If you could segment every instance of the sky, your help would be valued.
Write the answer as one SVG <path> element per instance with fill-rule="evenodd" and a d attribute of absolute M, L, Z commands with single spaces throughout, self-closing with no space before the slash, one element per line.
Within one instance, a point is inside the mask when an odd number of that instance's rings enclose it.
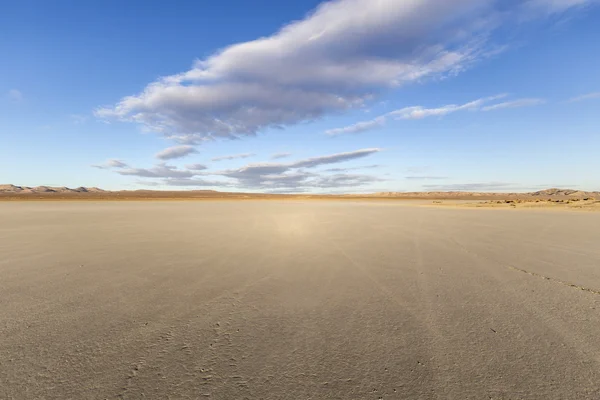
<path fill-rule="evenodd" d="M 356 193 L 390 191 L 527 191 L 555 187 L 600 191 L 600 0 L 265 0 L 175 1 L 142 0 L 68 1 L 22 0 L 0 4 L 0 183 L 28 186 L 95 186 L 110 190 L 210 190 L 285 193 Z"/>

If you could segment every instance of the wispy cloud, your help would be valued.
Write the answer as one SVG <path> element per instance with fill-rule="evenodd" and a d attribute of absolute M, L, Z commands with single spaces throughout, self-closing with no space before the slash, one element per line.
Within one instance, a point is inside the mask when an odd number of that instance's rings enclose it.
<path fill-rule="evenodd" d="M 414 174 L 421 174 L 425 173 L 430 172 L 432 168 L 429 166 L 412 166 L 407 168 L 406 167 L 406 172 Z"/>
<path fill-rule="evenodd" d="M 190 70 L 152 82 L 139 94 L 125 97 L 114 105 L 97 109 L 94 113 L 101 118 L 134 122 L 181 142 L 196 143 L 207 138 L 230 138 L 252 135 L 266 128 L 278 128 L 316 119 L 328 114 L 362 106 L 383 90 L 430 78 L 457 74 L 476 62 L 497 52 L 497 48 L 486 40 L 497 29 L 516 24 L 520 14 L 527 12 L 529 18 L 540 18 L 594 1 L 590 0 L 529 0 L 526 8 L 521 1 L 504 2 L 473 0 L 450 1 L 428 0 L 334 0 L 323 3 L 304 19 L 289 24 L 273 35 L 230 46 L 206 58 L 198 60 Z M 413 116 L 424 110 L 412 110 Z"/>
<path fill-rule="evenodd" d="M 200 171 L 208 169 L 207 165 L 195 163 L 197 164 L 189 164 L 185 165 L 185 168 L 191 171 Z"/>
<path fill-rule="evenodd" d="M 173 146 L 165 149 L 156 154 L 155 157 L 161 160 L 167 160 L 181 158 L 185 157 L 191 154 L 197 153 L 197 150 L 193 146 L 189 145 L 180 145 L 176 146 Z"/>
<path fill-rule="evenodd" d="M 382 116 L 369 121 L 360 122 L 346 127 L 327 130 L 324 134 L 331 135 L 350 134 L 355 133 L 359 133 L 375 129 L 384 125 L 385 123 L 385 117 Z"/>
<path fill-rule="evenodd" d="M 323 170 L 325 172 L 344 172 L 360 170 L 369 169 L 373 169 L 378 168 L 381 166 L 376 164 L 371 164 L 373 165 L 368 165 L 352 167 L 342 168 L 331 168 Z"/>
<path fill-rule="evenodd" d="M 22 92 L 16 89 L 12 89 L 8 91 L 7 96 L 10 101 L 15 102 L 21 102 L 24 98 Z"/>
<path fill-rule="evenodd" d="M 592 92 L 594 93 L 590 93 L 571 98 L 571 99 L 568 100 L 568 102 L 576 102 L 600 98 L 600 92 Z"/>
<path fill-rule="evenodd" d="M 163 185 L 164 184 L 168 186 L 191 187 L 218 187 L 225 188 L 231 186 L 226 182 L 215 180 L 210 180 L 199 178 L 170 178 L 163 181 Z"/>
<path fill-rule="evenodd" d="M 88 119 L 88 116 L 80 114 L 72 114 L 68 117 L 70 118 L 72 123 L 78 125 L 86 123 Z"/>
<path fill-rule="evenodd" d="M 255 156 L 255 154 L 253 153 L 245 153 L 241 154 L 229 155 L 215 157 L 211 159 L 211 161 L 216 162 L 226 160 L 242 159 L 249 158 Z"/>
<path fill-rule="evenodd" d="M 110 159 L 108 160 L 102 164 L 92 165 L 92 167 L 101 169 L 122 168 L 128 167 L 128 165 L 122 161 L 117 159 Z"/>
<path fill-rule="evenodd" d="M 520 99 L 501 103 L 488 106 L 482 108 L 482 111 L 491 111 L 503 109 L 512 108 L 526 107 L 539 105 L 545 103 L 545 99 L 533 98 L 528 98 L 524 99 Z"/>
<path fill-rule="evenodd" d="M 448 177 L 442 176 L 408 176 L 404 178 L 408 180 L 443 180 L 448 179 Z"/>
<path fill-rule="evenodd" d="M 157 178 L 160 184 L 168 186 L 213 187 L 239 188 L 264 191 L 278 190 L 301 191 L 308 191 L 312 189 L 319 189 L 353 187 L 359 187 L 384 180 L 379 177 L 361 174 L 345 173 L 352 170 L 378 167 L 371 165 L 341 169 L 332 169 L 326 172 L 337 172 L 333 175 L 315 169 L 320 166 L 341 163 L 364 158 L 380 152 L 380 148 L 367 148 L 353 151 L 307 158 L 287 163 L 253 163 L 237 169 L 219 170 L 209 170 L 204 164 L 190 164 L 181 169 L 163 162 L 149 168 L 135 168 L 117 160 L 109 160 L 99 168 L 114 168 L 115 172 L 121 175 L 152 179 L 155 184 Z M 220 178 L 216 180 L 206 179 L 207 175 Z"/>
<path fill-rule="evenodd" d="M 292 155 L 292 153 L 286 152 L 279 152 L 281 153 L 276 153 L 272 154 L 270 158 L 271 160 L 275 160 L 279 159 L 286 158 Z"/>
<path fill-rule="evenodd" d="M 238 169 L 217 172 L 220 175 L 233 179 L 237 186 L 254 189 L 279 189 L 320 188 L 329 187 L 355 186 L 378 180 L 379 178 L 353 174 L 324 175 L 317 172 L 305 170 L 324 165 L 340 163 L 363 158 L 382 151 L 378 148 L 369 148 L 353 151 L 303 159 L 288 163 L 262 163 L 250 164 Z"/>
<path fill-rule="evenodd" d="M 460 105 L 451 104 L 436 108 L 425 108 L 421 106 L 406 107 L 389 113 L 386 115 L 399 119 L 409 119 L 407 120 L 421 119 L 429 117 L 439 117 L 461 111 L 472 111 L 479 110 L 483 104 L 508 96 L 505 94 L 500 94 L 498 95 L 479 99 Z"/>
<path fill-rule="evenodd" d="M 524 8 L 532 12 L 537 14 L 541 11 L 550 14 L 555 13 L 562 12 L 568 9 L 576 7 L 581 7 L 598 1 L 596 0 L 530 0 L 523 3 Z"/>
<path fill-rule="evenodd" d="M 124 168 L 117 170 L 118 174 L 126 176 L 134 176 L 148 178 L 190 178 L 199 174 L 195 171 L 181 170 L 174 166 L 168 165 L 165 163 L 160 163 L 151 168 Z"/>
<path fill-rule="evenodd" d="M 428 108 L 421 106 L 417 106 L 405 107 L 385 114 L 375 119 L 354 124 L 347 127 L 328 130 L 324 133 L 331 135 L 338 135 L 342 134 L 364 132 L 383 125 L 387 119 L 392 118 L 398 120 L 418 120 L 431 117 L 442 117 L 454 113 L 468 111 L 490 111 L 508 108 L 531 106 L 544 103 L 543 99 L 521 99 L 484 106 L 499 99 L 505 98 L 508 94 L 498 94 L 498 95 L 482 98 L 462 104 L 451 104 L 433 108 Z"/>
<path fill-rule="evenodd" d="M 482 183 L 460 183 L 456 184 L 436 185 L 423 185 L 424 190 L 443 191 L 476 191 L 513 190 L 517 186 L 513 183 L 499 182 L 486 182 Z"/>

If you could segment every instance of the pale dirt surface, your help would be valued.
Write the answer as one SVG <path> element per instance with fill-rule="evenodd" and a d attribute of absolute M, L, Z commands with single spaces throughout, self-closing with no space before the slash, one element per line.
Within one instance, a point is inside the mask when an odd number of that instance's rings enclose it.
<path fill-rule="evenodd" d="M 17 202 L 0 205 L 0 399 L 516 399 L 600 399 L 600 214 L 588 213 L 417 207 L 397 202 L 303 202 Z"/>
<path fill-rule="evenodd" d="M 600 200 L 591 200 L 587 201 L 579 200 L 545 201 L 508 201 L 504 200 L 490 201 L 480 201 L 476 202 L 470 201 L 458 201 L 449 200 L 445 201 L 435 201 L 428 203 L 437 206 L 445 206 L 469 208 L 507 209 L 547 210 L 568 211 L 583 211 L 600 212 Z M 423 201 L 422 205 L 426 205 Z"/>

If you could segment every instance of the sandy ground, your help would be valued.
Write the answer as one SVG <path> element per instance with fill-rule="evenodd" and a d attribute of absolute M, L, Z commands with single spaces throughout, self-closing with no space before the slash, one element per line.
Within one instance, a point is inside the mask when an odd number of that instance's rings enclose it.
<path fill-rule="evenodd" d="M 533 210 L 538 209 L 564 211 L 585 211 L 600 212 L 600 200 L 592 200 L 586 201 L 580 200 L 567 199 L 558 201 L 542 201 L 538 200 L 520 201 L 492 200 L 494 201 L 455 201 L 451 200 L 426 202 L 439 207 L 448 206 L 472 208 L 516 209 L 526 209 Z M 421 204 L 425 205 L 425 201 L 420 201 Z"/>
<path fill-rule="evenodd" d="M 0 399 L 12 399 L 550 399 L 600 399 L 600 214 L 550 211 L 528 211 L 419 207 L 397 202 L 305 202 L 17 202 L 0 204 Z"/>

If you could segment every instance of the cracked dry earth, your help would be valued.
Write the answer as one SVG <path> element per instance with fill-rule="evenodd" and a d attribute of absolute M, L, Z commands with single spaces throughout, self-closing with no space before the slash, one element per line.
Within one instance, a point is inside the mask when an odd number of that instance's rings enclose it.
<path fill-rule="evenodd" d="M 0 399 L 531 399 L 600 399 L 600 215 L 565 212 L 451 209 L 420 207 L 401 202 L 218 201 L 212 202 L 71 202 L 3 203 L 0 207 Z"/>

